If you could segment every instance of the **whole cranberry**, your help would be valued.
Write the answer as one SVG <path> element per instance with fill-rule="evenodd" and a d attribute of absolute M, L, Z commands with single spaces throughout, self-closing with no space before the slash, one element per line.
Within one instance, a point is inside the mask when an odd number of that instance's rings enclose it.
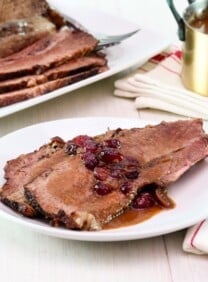
<path fill-rule="evenodd" d="M 88 152 L 83 153 L 82 157 L 82 161 L 83 160 L 86 167 L 86 168 L 90 169 L 94 169 L 98 164 L 98 160 L 95 154 L 92 153 L 88 151 Z"/>
<path fill-rule="evenodd" d="M 112 169 L 111 174 L 112 177 L 117 179 L 122 178 L 122 169 Z"/>
<path fill-rule="evenodd" d="M 120 141 L 117 139 L 111 138 L 113 139 L 108 139 L 104 141 L 105 145 L 108 147 L 115 148 L 119 148 L 121 144 L 120 145 Z"/>
<path fill-rule="evenodd" d="M 99 156 L 101 161 L 105 162 L 106 163 L 112 163 L 116 161 L 121 161 L 123 157 L 118 151 L 117 149 L 107 147 L 107 149 L 105 146 L 105 149 L 104 147 L 102 151 L 101 149 Z"/>
<path fill-rule="evenodd" d="M 75 139 L 74 137 L 72 141 L 78 146 L 80 147 L 84 147 L 86 142 L 89 140 L 93 139 L 87 135 L 79 135 L 75 137 Z"/>
<path fill-rule="evenodd" d="M 84 147 L 86 150 L 87 151 L 93 152 L 95 153 L 97 151 L 98 147 L 98 143 L 96 142 L 92 139 L 89 139 L 84 142 Z"/>
<path fill-rule="evenodd" d="M 106 180 L 109 174 L 109 173 L 108 169 L 101 167 L 95 167 L 94 170 L 94 177 L 98 180 L 102 180 L 100 181 Z"/>
<path fill-rule="evenodd" d="M 148 192 L 141 192 L 134 201 L 133 200 L 132 207 L 135 209 L 144 209 L 149 208 L 155 205 L 155 201 L 153 195 L 152 195 Z"/>
<path fill-rule="evenodd" d="M 127 193 L 128 195 L 131 190 L 132 186 L 133 185 L 129 182 L 126 182 L 122 184 L 120 188 L 120 191 L 124 194 L 126 195 Z"/>
<path fill-rule="evenodd" d="M 101 182 L 98 182 L 95 186 L 94 188 L 98 195 L 99 195 L 103 196 L 108 194 L 112 191 L 111 187 L 110 187 L 105 184 Z"/>

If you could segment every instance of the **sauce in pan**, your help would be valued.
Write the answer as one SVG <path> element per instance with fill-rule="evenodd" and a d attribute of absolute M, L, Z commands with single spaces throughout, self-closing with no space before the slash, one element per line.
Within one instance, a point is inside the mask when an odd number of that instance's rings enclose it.
<path fill-rule="evenodd" d="M 189 23 L 192 27 L 198 30 L 203 33 L 208 34 L 208 9 L 206 9 L 203 13 L 194 17 L 194 19 L 192 19 Z"/>

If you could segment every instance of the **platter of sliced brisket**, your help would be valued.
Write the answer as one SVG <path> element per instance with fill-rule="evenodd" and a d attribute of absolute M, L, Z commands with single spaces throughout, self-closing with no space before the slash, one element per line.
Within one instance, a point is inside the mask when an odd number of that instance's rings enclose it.
<path fill-rule="evenodd" d="M 98 20 L 106 17 L 93 10 L 90 17 L 88 9 L 84 15 L 83 10 L 69 5 L 69 1 L 63 0 L 56 4 L 57 8 L 64 6 L 64 13 L 79 20 L 79 13 L 87 19 L 95 22 L 96 29 L 87 32 L 76 28 L 62 17 L 61 13 L 50 6 L 50 1 L 40 0 L 30 0 L 26 1 L 20 0 L 2 0 L 0 6 L 0 118 L 62 95 L 71 93 L 75 90 L 110 76 L 133 66 L 137 66 L 145 61 L 163 49 L 168 45 L 167 39 L 150 31 L 143 29 L 131 38 L 123 42 L 118 46 L 111 47 L 98 52 L 96 48 L 98 41 L 93 33 L 99 33 L 102 29 L 102 23 Z M 111 15 L 108 20 L 112 23 L 111 30 L 114 34 L 119 34 L 125 32 L 124 25 L 127 32 L 132 30 L 137 26 L 120 19 L 114 19 Z"/>
<path fill-rule="evenodd" d="M 92 35 L 84 31 L 77 29 L 65 21 L 59 13 L 52 9 L 45 0 L 30 0 L 26 2 L 21 0 L 14 0 L 12 1 L 3 1 L 0 7 L 0 91 L 0 108 L 19 102 L 42 95 L 92 76 L 107 70 L 107 60 L 103 54 L 98 53 L 95 49 L 99 41 Z M 8 16 L 5 18 L 5 11 Z"/>
<path fill-rule="evenodd" d="M 206 185 L 208 164 L 206 159 L 208 155 L 208 138 L 201 119 L 189 120 L 181 120 L 150 125 L 145 121 L 129 119 L 101 118 L 74 118 L 43 123 L 24 128 L 8 135 L 0 140 L 1 155 L 0 164 L 0 183 L 1 187 L 0 200 L 0 214 L 8 219 L 31 228 L 37 231 L 53 236 L 70 239 L 92 241 L 108 241 L 127 240 L 151 237 L 182 229 L 194 224 L 208 215 L 207 201 L 208 191 Z M 137 223 L 132 223 L 129 216 L 124 224 L 109 228 L 113 222 L 127 214 L 133 213 L 140 215 L 147 211 L 153 211 L 157 207 L 157 213 L 153 213 L 148 218 Z M 27 141 L 25 136 L 34 136 Z M 5 147 L 10 148 L 5 151 Z"/>

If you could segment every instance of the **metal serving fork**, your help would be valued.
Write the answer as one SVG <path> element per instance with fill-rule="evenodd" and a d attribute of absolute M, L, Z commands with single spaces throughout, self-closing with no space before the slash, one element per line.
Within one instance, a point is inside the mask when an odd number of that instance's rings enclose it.
<path fill-rule="evenodd" d="M 99 41 L 99 42 L 96 48 L 97 52 L 98 51 L 105 48 L 116 45 L 120 43 L 124 40 L 128 38 L 137 33 L 137 32 L 141 30 L 139 28 L 137 29 L 132 31 L 124 34 L 114 35 L 106 35 L 108 34 L 98 33 L 92 35 Z M 69 26 L 73 26 L 74 28 L 88 32 L 89 32 L 83 25 L 73 18 L 69 16 L 62 13 L 62 17 L 64 18 L 66 22 Z"/>
<path fill-rule="evenodd" d="M 119 44 L 124 40 L 130 37 L 135 34 L 140 30 L 138 29 L 135 30 L 124 34 L 116 35 L 97 34 L 93 35 L 99 40 L 98 46 L 97 44 L 96 50 L 100 50 L 104 48 L 105 48 Z"/>

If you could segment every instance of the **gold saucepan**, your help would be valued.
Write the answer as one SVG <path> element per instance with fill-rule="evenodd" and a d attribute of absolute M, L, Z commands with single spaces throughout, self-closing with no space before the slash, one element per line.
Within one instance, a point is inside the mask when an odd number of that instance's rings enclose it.
<path fill-rule="evenodd" d="M 179 39 L 184 41 L 183 47 L 182 66 L 182 71 L 181 75 L 183 84 L 186 88 L 195 92 L 201 95 L 208 96 L 208 1 L 188 1 L 190 5 L 186 8 L 183 14 L 183 17 L 180 17 L 173 3 L 173 1 L 167 0 L 167 2 L 178 24 L 179 29 L 178 30 Z"/>

